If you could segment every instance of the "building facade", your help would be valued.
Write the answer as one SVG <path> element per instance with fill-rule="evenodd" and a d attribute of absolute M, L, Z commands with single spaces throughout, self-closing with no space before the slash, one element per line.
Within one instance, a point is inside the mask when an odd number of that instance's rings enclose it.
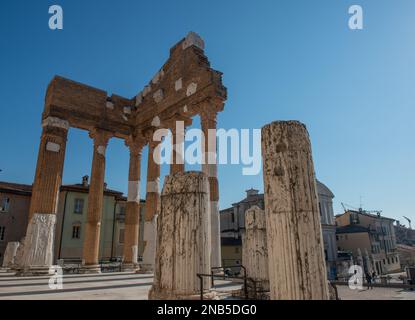
<path fill-rule="evenodd" d="M 31 195 L 31 185 L 20 184 L 4 182 L 0 182 L 0 267 L 3 262 L 3 258 L 8 242 L 18 242 L 24 237 L 26 230 L 28 221 L 28 217 Z"/>
<path fill-rule="evenodd" d="M 89 189 L 88 178 L 86 175 L 80 184 L 66 185 L 61 186 L 58 205 L 56 230 L 55 235 L 55 250 L 54 254 L 55 260 L 74 261 L 78 261 L 82 260 L 82 256 L 86 222 L 87 218 L 88 199 Z M 123 217 L 125 217 L 126 199 L 121 192 L 108 189 L 105 184 L 104 193 L 102 215 L 100 230 L 99 260 L 104 261 L 120 260 L 123 254 L 124 232 L 124 224 Z"/>
<path fill-rule="evenodd" d="M 245 211 L 255 205 L 264 210 L 264 195 L 260 194 L 258 190 L 251 189 L 246 191 L 246 198 L 236 203 L 232 204 L 232 207 L 220 211 L 221 225 L 222 259 L 223 266 L 243 264 L 242 257 L 242 234 L 245 229 Z M 334 195 L 329 188 L 319 181 L 317 181 L 317 185 L 321 223 L 323 236 L 328 278 L 333 280 L 336 275 L 336 262 L 337 258 L 336 237 L 336 230 L 333 207 L 333 201 Z"/>
<path fill-rule="evenodd" d="M 361 265 L 366 271 L 370 272 L 374 271 L 379 275 L 401 270 L 399 257 L 397 252 L 395 232 L 393 224 L 395 220 L 380 215 L 380 213 L 376 214 L 371 214 L 361 210 L 357 211 L 349 210 L 343 214 L 336 216 L 336 221 L 337 229 L 336 233 L 338 250 L 350 252 L 352 254 L 355 264 Z"/>
<path fill-rule="evenodd" d="M 415 266 L 415 230 L 410 227 L 406 227 L 397 221 L 394 227 L 396 237 L 397 249 L 398 254 L 402 269 L 411 266 L 411 267 Z"/>
<path fill-rule="evenodd" d="M 89 185 L 87 176 L 85 176 L 80 184 L 66 185 L 61 186 L 59 194 L 54 250 L 55 264 L 60 260 L 69 261 L 81 261 L 82 256 L 84 232 L 87 216 Z M 32 189 L 31 185 L 0 182 L 0 265 L 2 264 L 3 256 L 9 242 L 20 241 L 25 235 L 27 228 Z M 121 192 L 108 189 L 105 184 L 100 234 L 99 257 L 100 261 L 113 261 L 122 259 L 124 247 L 124 227 L 127 200 Z M 144 221 L 144 208 L 145 200 L 140 201 L 140 222 L 138 256 L 142 255 L 144 247 L 143 235 Z"/>

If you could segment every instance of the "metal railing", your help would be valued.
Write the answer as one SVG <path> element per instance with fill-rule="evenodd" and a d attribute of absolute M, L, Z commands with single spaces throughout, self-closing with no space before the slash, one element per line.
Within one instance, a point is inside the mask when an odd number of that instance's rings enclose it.
<path fill-rule="evenodd" d="M 249 299 L 248 286 L 249 281 L 253 283 L 254 290 L 256 293 L 256 283 L 252 278 L 247 277 L 246 268 L 242 265 L 236 265 L 238 266 L 215 267 L 211 268 L 211 274 L 204 274 L 200 273 L 196 275 L 200 281 L 200 299 L 204 301 L 204 278 L 211 278 L 211 287 L 214 287 L 214 280 L 219 279 L 223 280 L 232 279 L 243 280 L 243 288 L 245 299 Z M 225 271 L 229 268 L 240 268 L 243 272 L 243 276 L 237 276 L 227 275 Z M 216 270 L 222 270 L 224 274 L 219 274 L 214 272 Z"/>

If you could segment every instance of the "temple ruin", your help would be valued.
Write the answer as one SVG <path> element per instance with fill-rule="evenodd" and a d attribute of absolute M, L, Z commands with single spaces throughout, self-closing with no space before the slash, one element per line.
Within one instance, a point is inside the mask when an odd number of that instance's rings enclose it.
<path fill-rule="evenodd" d="M 123 265 L 125 270 L 137 270 L 138 266 L 137 257 L 140 190 L 140 166 L 142 150 L 145 146 L 149 146 L 144 235 L 145 246 L 142 265 L 143 271 L 153 271 L 155 259 L 157 220 L 160 203 L 160 165 L 157 161 L 157 146 L 160 142 L 153 139 L 154 132 L 162 127 L 173 132 L 173 163 L 171 167 L 171 175 L 185 171 L 183 156 L 178 147 L 184 140 L 184 130 L 176 131 L 176 121 L 183 121 L 186 126 L 191 125 L 193 116 L 200 115 L 202 131 L 208 138 L 208 130 L 216 130 L 216 121 L 217 113 L 222 111 L 227 97 L 227 91 L 222 82 L 222 74 L 212 69 L 208 60 L 204 53 L 204 41 L 196 34 L 192 32 L 170 49 L 170 57 L 141 92 L 132 98 L 127 98 L 116 95 L 108 96 L 106 92 L 89 86 L 56 76 L 48 86 L 42 118 L 42 132 L 29 216 L 29 220 L 19 272 L 28 275 L 47 274 L 53 262 L 53 242 L 57 208 L 58 192 L 61 185 L 68 130 L 74 128 L 86 130 L 93 141 L 93 159 L 88 203 L 87 222 L 83 247 L 83 273 L 99 273 L 98 255 L 105 170 L 105 159 L 108 141 L 112 138 L 123 139 L 130 152 L 130 157 L 124 255 Z M 216 162 L 209 161 L 201 167 L 209 182 L 210 237 L 211 257 L 210 265 L 217 266 L 221 265 L 218 202 L 219 198 Z M 202 148 L 206 158 L 210 155 L 216 155 L 216 144 L 204 141 Z"/>

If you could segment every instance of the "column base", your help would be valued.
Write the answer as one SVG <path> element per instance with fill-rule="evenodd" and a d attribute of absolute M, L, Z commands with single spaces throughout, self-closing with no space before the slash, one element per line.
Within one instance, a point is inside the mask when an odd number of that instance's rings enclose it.
<path fill-rule="evenodd" d="M 154 272 L 154 265 L 150 264 L 140 264 L 140 270 L 136 272 L 138 273 L 147 274 L 153 274 Z"/>
<path fill-rule="evenodd" d="M 11 273 L 15 271 L 10 267 L 3 267 L 1 268 L 0 269 L 0 274 L 3 273 Z"/>
<path fill-rule="evenodd" d="M 200 293 L 187 294 L 177 293 L 170 291 L 164 291 L 157 290 L 152 287 L 150 290 L 148 297 L 149 300 L 201 300 Z M 206 293 L 203 295 L 203 299 L 206 300 L 218 300 L 218 296 L 217 296 L 216 292 L 213 291 Z"/>
<path fill-rule="evenodd" d="M 13 270 L 17 273 L 14 275 L 23 277 L 36 276 L 47 276 L 52 275 L 49 273 L 50 267 L 48 266 L 31 266 L 27 267 L 21 268 L 16 268 Z"/>
<path fill-rule="evenodd" d="M 79 269 L 79 273 L 82 274 L 99 274 L 101 273 L 101 269 L 100 265 L 84 265 Z"/>
<path fill-rule="evenodd" d="M 122 271 L 125 272 L 134 272 L 139 273 L 140 269 L 140 266 L 138 264 L 134 263 L 123 263 L 122 266 Z"/>

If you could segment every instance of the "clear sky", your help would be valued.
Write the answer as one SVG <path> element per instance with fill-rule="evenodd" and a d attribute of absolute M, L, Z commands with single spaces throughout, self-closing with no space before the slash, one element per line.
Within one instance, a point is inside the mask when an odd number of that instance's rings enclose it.
<path fill-rule="evenodd" d="M 38 1 L 0 1 L 0 115 L 1 123 L 0 180 L 32 184 L 35 169 L 41 128 L 40 124 L 45 92 L 49 81 L 57 74 L 127 97 L 136 95 L 167 59 L 170 48 L 190 31 L 198 32 L 206 41 L 206 52 L 214 68 L 223 72 L 229 96 L 224 112 L 219 115 L 218 127 L 223 128 L 259 128 L 275 119 L 295 119 L 306 123 L 311 136 L 317 177 L 335 193 L 335 213 L 341 213 L 341 201 L 357 207 L 361 200 L 365 209 L 383 210 L 383 214 L 404 221 L 403 215 L 415 218 L 414 187 L 415 165 L 415 0 L 261 0 L 257 1 L 229 0 L 113 1 L 105 0 L 62 0 Z M 91 170 L 92 142 L 85 131 L 71 130 L 69 135 L 63 183 L 76 183 Z M 219 169 L 221 209 L 244 197 L 244 191 L 251 187 L 263 190 L 262 176 L 242 176 L 240 166 L 223 165 Z M 108 148 L 106 180 L 111 188 L 127 192 L 128 170 L 128 150 L 120 140 L 113 139 Z M 364 31 L 351 31 L 348 27 L 348 7 L 359 3 L 364 9 Z M 62 5 L 64 13 L 64 30 L 52 32 L 48 27 L 48 7 L 54 4 Z M 144 152 L 142 181 L 146 177 Z"/>

